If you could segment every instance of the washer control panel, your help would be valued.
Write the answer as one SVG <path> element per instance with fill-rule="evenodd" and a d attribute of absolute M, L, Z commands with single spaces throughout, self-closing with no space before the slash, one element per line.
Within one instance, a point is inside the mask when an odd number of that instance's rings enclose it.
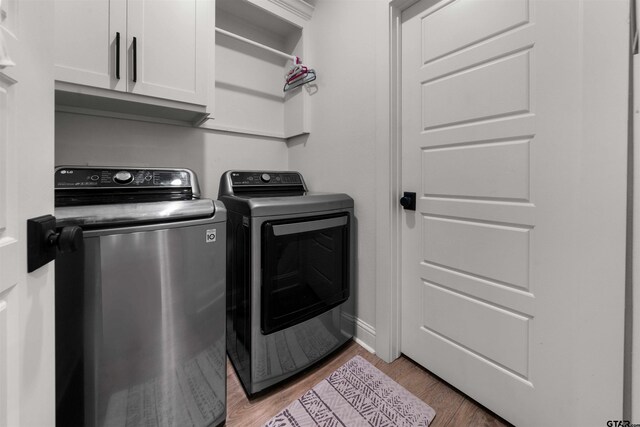
<path fill-rule="evenodd" d="M 234 186 L 266 186 L 283 185 L 287 186 L 303 184 L 300 174 L 296 172 L 271 172 L 249 171 L 235 171 L 230 173 L 231 184 Z"/>
<path fill-rule="evenodd" d="M 85 188 L 92 188 L 102 189 L 109 188 L 141 187 L 148 188 L 167 188 L 192 187 L 192 172 L 184 169 L 138 169 L 122 168 L 58 167 L 55 172 L 55 189 Z"/>

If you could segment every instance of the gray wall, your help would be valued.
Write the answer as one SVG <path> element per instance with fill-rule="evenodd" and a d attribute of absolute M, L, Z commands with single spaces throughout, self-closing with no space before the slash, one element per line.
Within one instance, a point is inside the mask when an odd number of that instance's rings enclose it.
<path fill-rule="evenodd" d="M 389 122 L 377 119 L 380 104 L 385 102 L 378 90 L 381 76 L 377 72 L 380 59 L 388 65 L 387 58 L 380 58 L 380 36 L 387 37 L 386 13 L 388 9 L 388 1 L 334 0 L 322 0 L 317 2 L 310 27 L 309 46 L 304 60 L 319 73 L 308 102 L 311 133 L 306 137 L 300 137 L 289 141 L 289 167 L 302 172 L 310 188 L 316 191 L 345 192 L 354 198 L 358 229 L 357 298 L 358 336 L 364 344 L 375 349 L 376 299 L 376 183 L 379 178 L 376 169 L 376 141 L 381 136 L 386 138 Z"/>
<path fill-rule="evenodd" d="M 225 171 L 231 169 L 286 169 L 288 165 L 288 153 L 286 143 L 282 140 L 248 136 L 177 126 L 81 115 L 58 112 L 56 116 L 56 145 L 55 160 L 57 165 L 67 164 L 78 165 L 150 166 L 161 167 L 186 167 L 194 170 L 198 176 L 202 192 L 204 197 L 216 198 L 220 176 Z"/>

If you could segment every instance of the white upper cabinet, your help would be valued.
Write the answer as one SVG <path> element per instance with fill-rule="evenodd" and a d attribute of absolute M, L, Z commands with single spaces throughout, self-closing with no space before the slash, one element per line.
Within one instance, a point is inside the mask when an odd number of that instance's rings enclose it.
<path fill-rule="evenodd" d="M 126 37 L 127 7 L 126 0 L 62 0 L 55 3 L 55 48 L 54 55 L 56 80 L 96 87 L 126 91 L 127 78 L 116 69 L 126 70 Z"/>
<path fill-rule="evenodd" d="M 136 93 L 198 104 L 206 104 L 207 96 L 207 51 L 208 31 L 214 24 L 208 21 L 208 2 L 204 0 L 128 0 L 128 29 L 127 42 L 136 61 L 129 64 L 129 91 Z"/>
<path fill-rule="evenodd" d="M 56 87 L 69 91 L 68 84 L 135 94 L 183 103 L 205 106 L 207 102 L 207 80 L 209 76 L 209 53 L 213 50 L 211 34 L 215 17 L 209 0 L 57 0 L 55 8 L 55 78 L 64 84 Z M 129 101 L 154 103 L 140 98 L 125 99 Z M 97 92 L 99 96 L 110 96 L 104 92 Z M 85 89 L 74 90 L 84 93 Z"/>

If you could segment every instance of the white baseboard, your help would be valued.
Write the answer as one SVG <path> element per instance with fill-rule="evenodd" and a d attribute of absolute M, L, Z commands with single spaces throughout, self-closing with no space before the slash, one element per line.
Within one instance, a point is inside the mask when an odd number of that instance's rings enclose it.
<path fill-rule="evenodd" d="M 362 320 L 358 318 L 346 313 L 342 313 L 342 316 L 346 318 L 346 320 L 354 322 L 356 327 L 355 332 L 354 341 L 363 347 L 368 351 L 373 354 L 375 354 L 376 332 L 374 327 Z"/>

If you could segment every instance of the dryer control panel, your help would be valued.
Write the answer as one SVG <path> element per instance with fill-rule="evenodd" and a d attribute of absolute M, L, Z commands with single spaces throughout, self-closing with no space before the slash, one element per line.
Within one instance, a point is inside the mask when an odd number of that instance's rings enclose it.
<path fill-rule="evenodd" d="M 299 172 L 291 171 L 227 171 L 221 177 L 218 197 L 226 196 L 261 197 L 302 195 L 306 193 L 307 189 L 303 177 Z"/>
<path fill-rule="evenodd" d="M 249 186 L 264 185 L 302 185 L 303 183 L 300 174 L 296 172 L 263 172 L 254 171 L 250 172 L 232 172 L 230 175 L 231 182 L 233 186 Z"/>

